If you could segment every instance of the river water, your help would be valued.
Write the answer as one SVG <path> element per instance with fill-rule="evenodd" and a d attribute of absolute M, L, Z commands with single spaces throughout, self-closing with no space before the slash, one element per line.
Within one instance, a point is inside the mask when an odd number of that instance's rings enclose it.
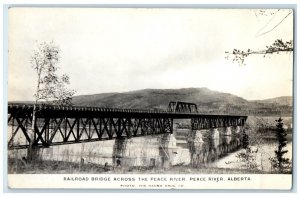
<path fill-rule="evenodd" d="M 241 135 L 238 133 L 228 135 L 224 135 L 224 131 L 215 129 L 214 131 L 207 130 L 195 131 L 192 132 L 188 129 L 175 129 L 174 134 L 164 134 L 160 135 L 139 137 L 128 139 L 120 139 L 103 141 L 55 146 L 48 148 L 41 149 L 39 155 L 44 160 L 52 160 L 74 162 L 81 162 L 104 165 L 133 167 L 131 166 L 147 166 L 168 168 L 175 165 L 191 165 L 196 167 L 204 164 L 211 163 L 239 149 L 241 145 Z M 21 155 L 26 155 L 26 150 L 21 150 Z"/>
<path fill-rule="evenodd" d="M 108 166 L 129 168 L 132 167 L 154 167 L 168 169 L 177 166 L 187 165 L 193 167 L 229 168 L 234 169 L 239 169 L 243 168 L 242 162 L 235 156 L 242 151 L 242 133 L 239 128 L 232 128 L 228 133 L 228 129 L 217 129 L 194 131 L 187 129 L 175 129 L 173 134 L 166 134 L 150 136 L 138 137 L 127 139 L 120 139 L 85 143 L 54 146 L 47 148 L 40 149 L 39 154 L 42 160 L 48 160 L 72 162 Z M 276 142 L 273 141 L 260 145 L 255 156 L 257 160 L 257 169 L 270 172 L 271 168 L 270 162 L 268 158 L 272 157 L 276 148 Z M 26 155 L 26 150 L 18 150 L 18 157 L 22 157 Z M 287 145 L 289 150 L 288 155 L 291 159 L 291 142 Z M 8 157 L 13 157 L 16 155 L 11 152 Z"/>

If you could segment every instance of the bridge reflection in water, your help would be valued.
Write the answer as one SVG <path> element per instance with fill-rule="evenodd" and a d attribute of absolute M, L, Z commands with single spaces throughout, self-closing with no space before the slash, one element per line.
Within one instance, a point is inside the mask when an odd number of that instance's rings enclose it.
<path fill-rule="evenodd" d="M 174 134 L 166 134 L 159 139 L 157 145 L 152 141 L 148 147 L 145 154 L 133 159 L 131 156 L 128 152 L 119 158 L 124 161 L 126 166 L 133 166 L 138 163 L 151 167 L 157 167 L 168 168 L 175 165 L 190 165 L 193 167 L 201 167 L 211 163 L 237 150 L 241 147 L 242 137 L 243 137 L 239 127 L 231 129 L 235 131 L 231 135 L 226 135 L 225 131 L 221 129 L 214 129 L 213 134 L 211 130 L 205 130 L 191 131 L 187 129 L 180 129 L 174 130 Z M 155 152 L 154 148 L 158 148 L 158 155 L 152 154 L 151 153 Z M 124 153 L 124 149 L 119 149 L 119 151 Z M 129 165 L 128 161 L 134 159 Z M 138 160 L 144 160 L 144 162 L 138 162 Z"/>
<path fill-rule="evenodd" d="M 192 131 L 187 129 L 174 129 L 174 134 L 165 134 L 154 136 L 148 136 L 136 138 L 125 139 L 118 139 L 107 141 L 103 141 L 87 143 L 62 145 L 39 149 L 39 157 L 43 160 L 48 160 L 72 162 L 79 163 L 83 159 L 86 164 L 88 163 L 105 166 L 103 165 L 126 168 L 136 168 L 140 167 L 155 168 L 169 168 L 173 166 L 184 165 L 189 165 L 193 167 L 199 167 L 208 166 L 219 159 L 234 152 L 240 148 L 242 144 L 242 132 L 236 133 L 234 132 L 230 135 L 225 135 L 223 130 L 217 129 L 212 136 L 207 130 Z M 17 151 L 20 158 L 24 157 L 27 153 L 26 149 L 13 150 Z M 16 156 L 11 153 L 10 157 Z"/>
<path fill-rule="evenodd" d="M 235 132 L 229 135 L 226 135 L 226 132 L 222 131 L 223 130 L 214 129 L 214 131 L 196 131 L 191 133 L 197 137 L 192 137 L 188 142 L 190 153 L 190 160 L 191 158 L 190 164 L 194 167 L 200 167 L 204 164 L 210 163 L 215 161 L 224 156 L 237 150 L 241 147 L 242 138 L 242 134 L 237 126 L 237 128 L 234 128 Z"/>
<path fill-rule="evenodd" d="M 89 163 L 112 166 L 116 167 L 129 168 L 145 167 L 150 168 L 169 168 L 173 166 L 184 165 L 189 165 L 193 167 L 199 167 L 208 166 L 213 162 L 229 154 L 234 152 L 240 148 L 242 144 L 242 133 L 233 133 L 230 135 L 225 135 L 223 130 L 216 130 L 213 136 L 205 130 L 194 131 L 192 132 L 187 129 L 175 129 L 173 134 L 165 134 L 158 136 L 148 136 L 139 138 L 123 139 L 118 139 L 110 141 L 106 141 L 81 144 L 75 144 L 56 146 L 44 149 L 43 155 L 40 155 L 46 160 L 60 160 L 72 162 L 80 162 L 80 158 L 84 159 L 85 163 Z M 236 127 L 234 131 L 238 131 Z"/>

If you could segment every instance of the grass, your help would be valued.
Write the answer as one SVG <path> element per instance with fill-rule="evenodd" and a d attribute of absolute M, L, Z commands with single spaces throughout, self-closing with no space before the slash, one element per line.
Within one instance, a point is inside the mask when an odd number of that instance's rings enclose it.
<path fill-rule="evenodd" d="M 105 166 L 91 163 L 83 164 L 71 162 L 61 161 L 53 161 L 49 160 L 45 161 L 36 161 L 29 164 L 21 160 L 12 159 L 8 161 L 9 171 L 8 169 L 9 174 L 110 174 L 114 173 L 119 174 L 264 174 L 267 173 L 259 170 L 237 169 L 207 167 L 209 166 L 204 164 L 201 166 L 196 168 L 189 165 L 177 165 L 170 168 L 150 167 L 141 166 L 116 168 L 112 166 Z"/>
<path fill-rule="evenodd" d="M 17 174 L 63 174 L 68 173 L 66 174 L 87 173 L 103 173 L 111 170 L 111 166 L 104 166 L 90 163 L 84 164 L 77 163 L 73 162 L 61 161 L 46 160 L 32 161 L 31 163 L 27 163 L 23 160 L 9 159 L 8 162 L 8 168 L 9 166 L 8 172 L 12 174 L 12 173 Z"/>

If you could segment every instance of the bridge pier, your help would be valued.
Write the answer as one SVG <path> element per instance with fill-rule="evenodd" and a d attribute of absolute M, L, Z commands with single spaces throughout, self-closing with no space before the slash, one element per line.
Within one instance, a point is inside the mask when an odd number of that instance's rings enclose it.
<path fill-rule="evenodd" d="M 205 163 L 213 161 L 218 158 L 223 156 L 223 155 L 233 151 L 237 149 L 241 145 L 240 138 L 240 134 L 242 129 L 241 126 L 225 126 L 227 127 L 222 127 L 207 129 L 191 130 L 189 138 L 189 147 L 191 158 L 191 163 L 193 167 L 198 167 L 205 164 Z"/>
<path fill-rule="evenodd" d="M 240 134 L 242 129 L 241 130 L 241 126 L 230 126 L 231 134 L 232 135 L 239 135 Z M 226 136 L 226 131 L 225 134 Z"/>
<path fill-rule="evenodd" d="M 176 148 L 176 140 L 174 136 L 174 134 L 164 134 L 160 137 L 159 144 L 159 155 L 161 159 L 161 164 L 160 166 L 165 169 L 167 169 L 171 167 L 173 160 L 173 149 Z"/>
<path fill-rule="evenodd" d="M 232 134 L 232 129 L 229 125 L 228 127 L 225 127 L 224 131 L 224 135 L 227 136 L 233 135 Z"/>
<path fill-rule="evenodd" d="M 220 133 L 218 129 L 219 128 L 214 128 L 209 131 L 210 133 L 210 137 L 214 139 L 218 139 L 220 135 Z"/>
<path fill-rule="evenodd" d="M 27 149 L 27 154 L 26 158 L 27 162 L 31 163 L 29 162 L 39 161 L 41 158 L 40 152 L 41 148 L 37 147 L 30 147 L 28 148 Z"/>
<path fill-rule="evenodd" d="M 234 150 L 238 147 L 238 143 L 235 139 L 236 128 L 229 126 L 223 127 L 208 129 L 192 130 L 189 138 L 189 146 L 191 158 L 191 163 L 193 167 L 199 167 L 204 165 L 208 162 L 211 162 L 217 159 L 217 158 Z"/>
<path fill-rule="evenodd" d="M 220 135 L 219 128 L 215 128 L 211 129 L 211 134 L 209 138 L 210 148 L 210 161 L 213 161 L 217 159 L 219 154 L 218 150 L 218 146 L 220 143 Z"/>
<path fill-rule="evenodd" d="M 195 130 L 195 132 L 193 129 L 192 134 L 192 138 L 194 143 L 202 143 L 203 141 L 203 136 L 202 132 L 207 132 L 207 130 L 201 130 L 203 131 L 199 130 Z"/>
<path fill-rule="evenodd" d="M 199 167 L 205 163 L 207 162 L 208 152 L 208 151 L 205 145 L 203 138 L 204 137 L 202 133 L 208 132 L 208 130 L 191 130 L 190 135 L 188 139 L 188 142 L 190 154 L 190 164 L 194 167 Z"/>
<path fill-rule="evenodd" d="M 122 167 L 126 166 L 126 161 L 125 156 L 128 140 L 129 139 L 123 138 L 118 138 L 114 140 L 116 141 L 115 142 L 113 146 L 113 151 L 112 156 L 113 162 L 113 166 L 118 168 L 122 168 Z"/>
<path fill-rule="evenodd" d="M 235 133 L 237 134 L 241 133 L 241 129 L 242 131 L 241 126 L 236 126 L 235 129 Z"/>

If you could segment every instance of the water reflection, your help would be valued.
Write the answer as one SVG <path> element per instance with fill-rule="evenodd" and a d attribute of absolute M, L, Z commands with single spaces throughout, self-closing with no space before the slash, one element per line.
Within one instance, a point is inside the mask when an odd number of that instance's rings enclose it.
<path fill-rule="evenodd" d="M 174 134 L 166 134 L 158 136 L 128 139 L 116 140 L 113 147 L 112 159 L 113 159 L 112 163 L 115 167 L 122 166 L 130 167 L 139 166 L 169 168 L 175 165 L 190 165 L 194 167 L 201 167 L 213 162 L 226 155 L 235 151 L 241 147 L 241 135 L 238 128 L 231 128 L 217 129 L 191 131 L 187 129 L 179 129 L 175 130 Z"/>
<path fill-rule="evenodd" d="M 217 129 L 191 131 L 188 129 L 178 129 L 174 131 L 174 134 L 165 134 L 161 135 L 140 137 L 127 139 L 120 139 L 87 143 L 56 146 L 40 150 L 41 157 L 45 160 L 51 160 L 86 163 L 89 163 L 117 168 L 145 167 L 150 168 L 158 167 L 161 168 L 169 168 L 176 165 L 190 165 L 194 167 L 198 167 L 205 166 L 236 150 L 241 147 L 241 136 L 240 128 L 231 128 Z"/>
<path fill-rule="evenodd" d="M 217 129 L 211 129 L 213 130 L 208 130 L 192 131 L 187 141 L 189 149 L 190 157 L 190 165 L 194 167 L 199 167 L 204 166 L 209 163 L 213 162 L 222 157 L 230 153 L 239 149 L 241 144 L 240 135 L 236 133 L 232 133 L 232 130 L 228 129 L 221 131 Z"/>

